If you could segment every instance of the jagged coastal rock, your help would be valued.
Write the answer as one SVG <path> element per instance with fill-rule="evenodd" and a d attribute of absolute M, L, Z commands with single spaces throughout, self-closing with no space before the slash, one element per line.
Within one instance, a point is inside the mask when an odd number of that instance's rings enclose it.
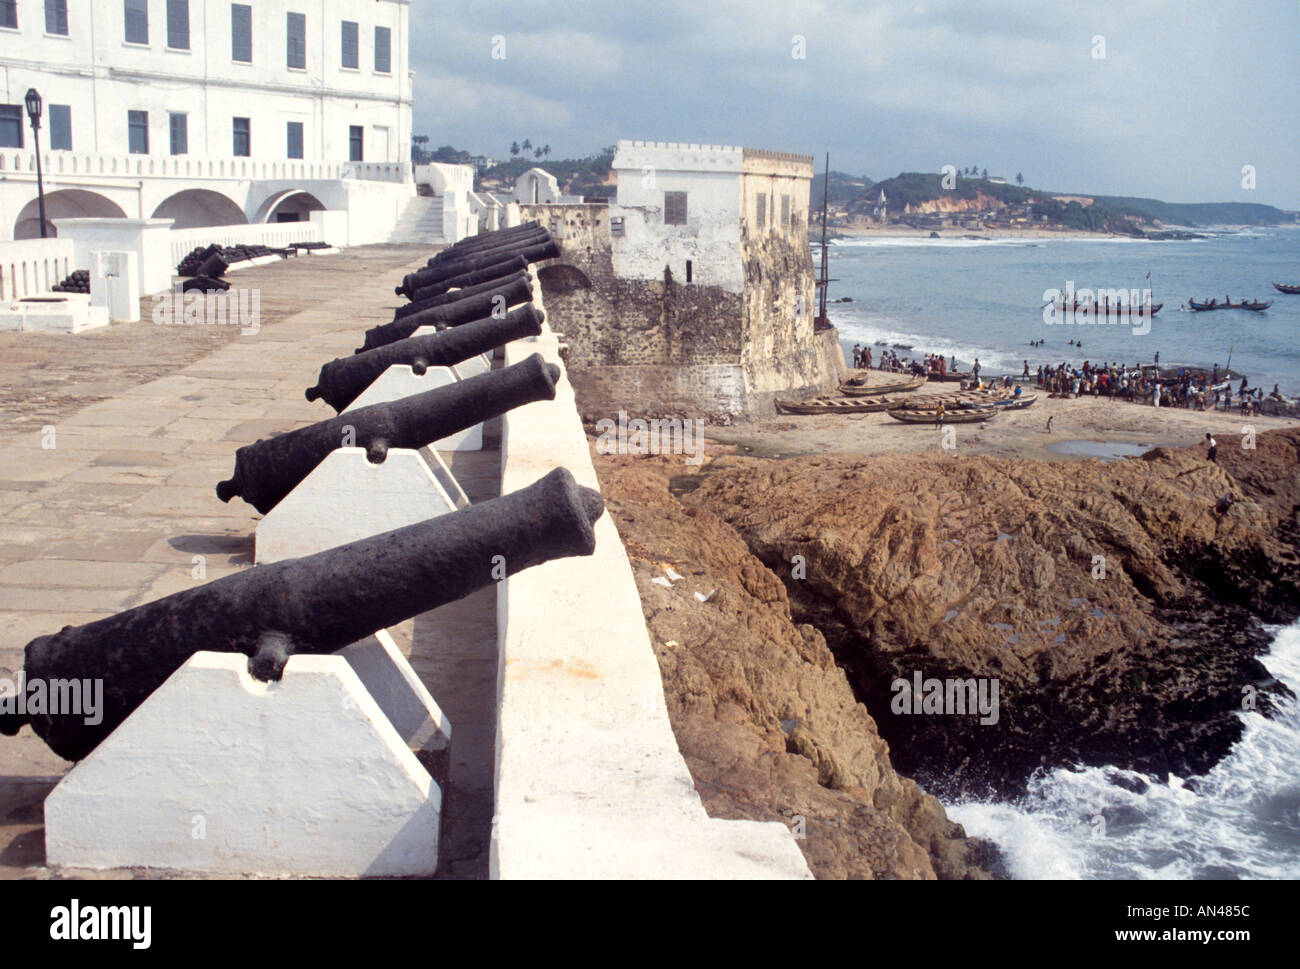
<path fill-rule="evenodd" d="M 1218 463 L 1207 462 L 1203 448 L 1155 449 L 1139 459 L 1113 462 L 1045 462 L 952 455 L 825 456 L 783 461 L 720 458 L 684 500 L 702 522 L 715 514 L 735 527 L 751 548 L 786 584 L 797 621 L 810 622 L 823 633 L 889 746 L 897 769 L 943 796 L 1017 794 L 1038 766 L 1109 764 L 1162 775 L 1200 773 L 1218 761 L 1240 736 L 1243 703 L 1267 710 L 1278 685 L 1256 658 L 1270 641 L 1260 622 L 1287 622 L 1300 613 L 1300 429 L 1219 442 Z M 998 680 L 1000 716 L 994 725 L 968 715 L 901 715 L 890 710 L 897 678 L 911 680 L 918 670 L 926 677 Z"/>
<path fill-rule="evenodd" d="M 670 491 L 670 478 L 685 471 L 679 458 L 595 456 L 603 492 L 631 559 L 663 678 L 670 717 L 681 750 L 709 813 L 718 817 L 782 821 L 804 835 L 799 843 L 818 878 L 987 878 L 996 856 L 990 845 L 965 837 L 961 827 L 947 819 L 940 803 L 893 769 L 888 744 L 881 738 L 871 715 L 857 699 L 821 634 L 812 626 L 793 622 L 783 582 L 751 553 L 735 530 L 703 506 L 681 503 Z"/>

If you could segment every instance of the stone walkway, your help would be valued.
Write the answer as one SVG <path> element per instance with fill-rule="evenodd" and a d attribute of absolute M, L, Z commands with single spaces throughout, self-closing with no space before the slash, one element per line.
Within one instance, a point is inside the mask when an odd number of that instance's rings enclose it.
<path fill-rule="evenodd" d="M 376 246 L 246 269 L 230 276 L 233 286 L 261 290 L 260 332 L 243 336 L 237 326 L 159 326 L 151 320 L 153 300 L 145 299 L 144 320 L 72 337 L 6 333 L 0 353 L 0 510 L 6 526 L 0 538 L 0 677 L 15 677 L 27 641 L 70 624 L 81 624 L 251 566 L 257 512 L 239 499 L 222 505 L 213 488 L 232 471 L 237 447 L 332 416 L 332 409 L 303 398 L 322 364 L 359 346 L 365 329 L 392 319 L 393 285 L 429 256 L 427 247 Z M 453 724 L 454 740 L 444 803 L 441 877 L 486 877 L 491 817 L 497 668 L 495 590 L 489 589 L 399 626 L 394 635 Z M 0 737 L 0 878 L 51 877 L 43 865 L 42 799 L 69 767 L 26 728 L 15 738 Z M 488 424 L 484 451 L 443 455 L 472 501 L 493 497 L 499 489 L 499 420 Z M 92 877 L 129 877 L 142 872 L 114 872 Z"/>

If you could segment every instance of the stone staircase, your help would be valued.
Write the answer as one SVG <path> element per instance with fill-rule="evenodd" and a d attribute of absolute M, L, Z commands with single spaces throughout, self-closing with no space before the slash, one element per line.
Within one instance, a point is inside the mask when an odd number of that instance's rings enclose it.
<path fill-rule="evenodd" d="M 409 201 L 388 239 L 389 243 L 437 243 L 446 241 L 443 237 L 443 201 L 441 197 L 427 196 L 422 193 Z"/>

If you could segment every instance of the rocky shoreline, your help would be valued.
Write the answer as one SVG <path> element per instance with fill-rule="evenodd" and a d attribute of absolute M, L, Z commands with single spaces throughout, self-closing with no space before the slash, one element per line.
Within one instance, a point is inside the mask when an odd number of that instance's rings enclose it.
<path fill-rule="evenodd" d="M 1260 432 L 1252 449 L 1222 445 L 1215 465 L 1197 448 L 1157 448 L 1136 460 L 1064 462 L 940 454 L 828 455 L 779 460 L 724 456 L 694 470 L 669 457 L 597 457 L 604 492 L 633 562 L 680 746 L 711 814 L 805 823 L 804 852 L 818 877 L 987 877 L 998 868 L 995 852 L 950 821 L 932 795 L 1015 797 L 1035 769 L 1103 763 L 1160 776 L 1201 774 L 1240 738 L 1243 703 L 1267 712 L 1283 690 L 1257 659 L 1271 640 L 1262 623 L 1286 622 L 1300 612 L 1300 429 Z M 896 679 L 929 678 L 998 681 L 1000 714 L 992 725 L 973 715 L 901 716 L 893 708 Z"/>
<path fill-rule="evenodd" d="M 1259 434 L 1256 448 L 1222 447 L 1217 465 L 1207 462 L 1202 449 L 1155 449 L 1136 461 L 1066 463 L 941 456 L 825 457 L 786 462 L 721 460 L 689 498 L 733 524 L 760 558 L 784 572 L 795 617 L 821 629 L 892 749 L 898 768 L 941 796 L 1016 796 L 1037 767 L 1108 764 L 1155 775 L 1202 773 L 1219 760 L 1240 737 L 1243 702 L 1267 712 L 1278 685 L 1257 658 L 1271 642 L 1263 623 L 1287 622 L 1300 613 L 1300 472 L 1300 431 Z M 901 716 L 891 711 L 892 684 L 920 672 L 926 677 L 998 680 L 1001 718 L 991 726 L 972 716 Z M 802 555 L 807 575 L 796 579 L 787 565 Z"/>

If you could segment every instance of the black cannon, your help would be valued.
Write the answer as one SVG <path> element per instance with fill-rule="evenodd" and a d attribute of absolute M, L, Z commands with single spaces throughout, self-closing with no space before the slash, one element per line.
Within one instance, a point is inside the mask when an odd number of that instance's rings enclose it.
<path fill-rule="evenodd" d="M 469 237 L 438 252 L 428 260 L 429 264 L 484 249 L 493 248 L 512 241 L 533 236 L 546 231 L 538 221 L 534 220 L 511 228 L 482 233 Z"/>
<path fill-rule="evenodd" d="M 391 365 L 410 365 L 417 374 L 423 374 L 428 367 L 451 366 L 512 341 L 540 334 L 545 315 L 530 305 L 518 308 L 501 319 L 484 319 L 432 334 L 410 337 L 358 354 L 333 360 L 322 367 L 317 384 L 305 392 L 307 400 L 323 399 L 337 411 L 341 411 L 355 400 Z"/>
<path fill-rule="evenodd" d="M 500 254 L 513 250 L 519 250 L 552 241 L 554 237 L 545 229 L 539 228 L 527 234 L 489 243 L 470 250 L 460 251 L 445 251 L 438 254 L 426 263 L 426 267 L 436 267 L 448 263 L 471 258 L 483 258 L 494 253 Z"/>
<path fill-rule="evenodd" d="M 498 281 L 527 270 L 528 262 L 522 256 L 516 255 L 487 265 L 479 270 L 442 280 L 437 283 L 420 286 L 409 293 L 399 286 L 398 292 L 417 304 L 432 297 L 448 294 L 452 290 L 467 288 L 484 283 Z"/>
<path fill-rule="evenodd" d="M 251 674 L 263 680 L 279 679 L 290 654 L 330 653 L 392 625 L 465 596 L 501 578 L 558 558 L 591 554 L 596 547 L 593 526 L 604 511 L 600 493 L 578 486 L 568 471 L 560 467 L 525 489 L 416 524 L 304 557 L 248 569 L 98 621 L 34 639 L 26 646 L 24 668 L 27 683 L 103 681 L 100 721 L 43 706 L 41 710 L 0 713 L 0 732 L 11 736 L 28 723 L 58 756 L 74 761 L 87 755 L 196 652 L 210 651 L 248 654 Z"/>
<path fill-rule="evenodd" d="M 493 279 L 479 284 L 457 289 L 398 307 L 394 315 L 395 321 L 411 314 L 487 293 L 491 293 L 521 281 L 531 289 L 531 279 L 525 272 L 518 272 L 509 276 Z"/>
<path fill-rule="evenodd" d="M 538 353 L 518 364 L 391 402 L 363 407 L 327 420 L 237 449 L 233 477 L 216 485 L 217 496 L 225 503 L 238 495 L 263 514 L 271 510 L 333 451 L 346 446 L 365 447 L 372 462 L 381 464 L 390 448 L 420 448 L 524 404 L 553 398 L 560 371 L 556 365 L 545 363 Z"/>
<path fill-rule="evenodd" d="M 531 302 L 533 297 L 532 288 L 525 276 L 510 285 L 474 296 L 411 313 L 401 318 L 366 331 L 364 345 L 355 352 L 361 353 L 409 337 L 421 326 L 455 326 L 494 316 L 500 318 L 511 308 Z"/>
<path fill-rule="evenodd" d="M 513 256 L 520 256 L 530 263 L 558 257 L 561 253 L 559 242 L 552 239 L 543 243 L 519 248 L 511 247 L 489 250 L 485 253 L 469 255 L 424 268 L 406 276 L 398 291 L 403 294 L 412 295 L 420 289 L 451 278 L 480 270 Z"/>

